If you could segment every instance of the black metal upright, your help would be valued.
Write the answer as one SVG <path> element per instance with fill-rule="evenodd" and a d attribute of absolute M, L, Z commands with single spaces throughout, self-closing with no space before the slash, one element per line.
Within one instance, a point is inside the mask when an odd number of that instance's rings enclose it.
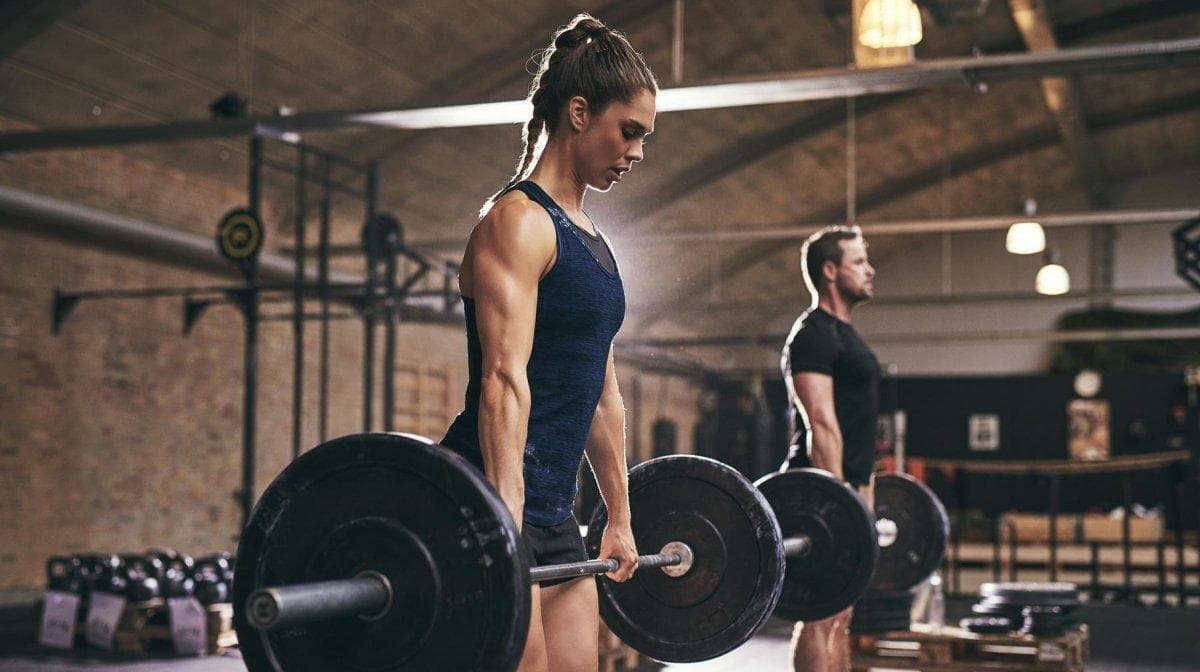
<path fill-rule="evenodd" d="M 395 403 L 395 362 L 397 354 L 397 331 L 396 288 L 397 260 L 394 251 L 389 250 L 385 265 L 385 277 L 386 295 L 384 300 L 383 317 L 385 321 L 384 348 L 382 379 L 382 402 L 383 430 L 389 432 L 394 431 Z M 367 197 L 368 221 L 372 221 L 376 215 L 378 163 L 370 162 L 367 168 L 367 182 L 366 187 Z"/>
<path fill-rule="evenodd" d="M 362 306 L 363 328 L 363 432 L 371 432 L 373 421 L 374 359 L 375 351 L 375 335 L 377 299 L 375 295 L 377 269 L 376 262 L 368 252 L 366 268 L 366 298 Z M 365 221 L 370 225 L 375 214 L 376 196 L 376 164 L 373 162 L 368 165 L 366 176 L 367 216 Z"/>
<path fill-rule="evenodd" d="M 1121 538 L 1123 562 L 1123 600 L 1136 602 L 1136 595 L 1133 591 L 1132 584 L 1132 558 L 1131 535 L 1132 499 L 1132 482 L 1128 473 L 1123 473 L 1122 480 L 1123 514 L 1121 524 Z"/>
<path fill-rule="evenodd" d="M 1061 474 L 1055 473 L 1049 476 L 1050 486 L 1049 531 L 1049 580 L 1053 582 L 1057 581 L 1058 569 L 1058 522 L 1060 506 Z"/>
<path fill-rule="evenodd" d="M 328 156 L 322 155 L 320 159 L 321 192 L 320 213 L 318 280 L 320 309 L 319 402 L 318 424 L 320 442 L 324 443 L 328 437 L 330 333 L 330 306 L 329 273 L 331 210 L 330 162 Z"/>
<path fill-rule="evenodd" d="M 306 187 L 307 154 L 304 145 L 298 145 L 297 152 L 298 170 L 296 174 L 295 187 L 295 247 L 294 258 L 295 268 L 293 306 L 293 395 L 292 418 L 292 460 L 296 459 L 300 454 L 302 442 L 302 435 L 304 376 L 305 353 L 304 348 L 305 303 L 304 298 L 306 253 L 305 249 L 306 239 L 307 198 Z"/>
<path fill-rule="evenodd" d="M 256 457 L 255 439 L 256 427 L 257 358 L 258 298 L 258 274 L 257 257 L 252 257 L 244 267 L 248 286 L 242 305 L 244 316 L 244 388 L 243 411 L 243 480 L 241 496 L 242 506 L 242 530 L 247 524 L 255 499 L 255 479 Z M 250 158 L 248 184 L 249 207 L 254 216 L 259 217 L 261 202 L 261 190 L 260 175 L 263 144 L 261 138 L 255 136 L 250 139 Z"/>

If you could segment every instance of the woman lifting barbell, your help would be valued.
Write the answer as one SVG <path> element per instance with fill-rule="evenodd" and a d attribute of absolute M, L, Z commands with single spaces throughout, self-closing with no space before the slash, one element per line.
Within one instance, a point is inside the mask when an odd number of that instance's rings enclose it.
<path fill-rule="evenodd" d="M 466 316 L 469 368 L 465 407 L 441 442 L 483 469 L 519 523 L 533 565 L 584 561 L 587 556 L 572 512 L 577 471 L 585 452 L 611 513 L 599 554 L 621 562 L 609 578 L 626 581 L 636 568 L 637 552 L 630 527 L 624 440 L 624 412 L 613 366 L 612 341 L 624 317 L 625 301 L 621 278 L 608 242 L 582 208 L 586 190 L 606 191 L 643 156 L 643 140 L 653 130 L 657 84 L 645 62 L 623 35 L 582 13 L 555 34 L 531 86 L 532 116 L 524 130 L 524 150 L 512 181 L 487 201 L 467 245 L 459 280 Z M 519 670 L 594 670 L 598 656 L 598 605 L 594 581 L 565 580 L 533 587 L 531 625 Z"/>

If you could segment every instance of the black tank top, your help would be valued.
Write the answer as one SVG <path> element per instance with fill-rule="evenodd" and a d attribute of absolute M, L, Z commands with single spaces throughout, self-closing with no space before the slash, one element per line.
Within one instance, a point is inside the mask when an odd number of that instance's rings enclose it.
<path fill-rule="evenodd" d="M 614 263 L 613 272 L 605 269 L 586 241 L 588 237 L 538 185 L 526 180 L 513 186 L 548 211 L 556 233 L 557 255 L 553 268 L 539 281 L 533 345 L 527 369 L 531 404 L 524 458 L 525 499 L 524 520 L 536 526 L 560 524 L 572 514 L 577 475 L 592 419 L 603 387 L 612 340 L 624 320 L 625 300 L 622 281 Z M 478 436 L 478 418 L 482 354 L 476 323 L 475 301 L 464 297 L 468 346 L 469 377 L 464 409 L 455 419 L 442 442 L 483 470 L 483 462 Z"/>

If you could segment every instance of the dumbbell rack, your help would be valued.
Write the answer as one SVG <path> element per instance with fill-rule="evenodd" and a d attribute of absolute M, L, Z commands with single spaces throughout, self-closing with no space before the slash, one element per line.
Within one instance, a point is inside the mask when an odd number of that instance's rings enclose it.
<path fill-rule="evenodd" d="M 860 634 L 851 636 L 852 661 L 851 668 L 854 672 L 863 672 L 875 668 L 900 669 L 918 669 L 924 672 L 960 672 L 983 669 L 1011 672 L 1052 671 L 1057 672 L 1083 672 L 1089 649 L 1089 634 L 1086 624 L 1057 637 L 1037 637 L 1030 635 L 1001 635 L 979 634 L 955 627 L 934 628 L 923 624 L 914 624 L 911 630 L 879 634 Z"/>
<path fill-rule="evenodd" d="M 171 626 L 151 623 L 154 617 L 167 609 L 166 601 L 162 597 L 143 602 L 130 603 L 125 606 L 114 637 L 114 652 L 133 655 L 146 655 L 153 648 L 172 647 Z M 207 618 L 208 641 L 205 653 L 216 654 L 237 646 L 237 636 L 232 624 L 233 607 L 231 603 L 218 603 L 204 606 Z"/>

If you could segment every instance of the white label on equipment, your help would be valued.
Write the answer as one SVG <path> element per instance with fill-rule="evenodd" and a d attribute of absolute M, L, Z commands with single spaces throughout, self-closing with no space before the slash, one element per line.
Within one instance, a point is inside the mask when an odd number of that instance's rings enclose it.
<path fill-rule="evenodd" d="M 175 649 L 178 653 L 186 655 L 201 655 L 206 653 L 207 643 L 207 613 L 196 598 L 190 597 L 180 597 L 168 599 L 172 637 Z"/>
<path fill-rule="evenodd" d="M 1037 655 L 1037 661 L 1062 661 L 1066 659 L 1066 652 L 1064 648 L 1056 644 L 1044 643 L 1039 645 Z"/>
<path fill-rule="evenodd" d="M 126 598 L 111 593 L 93 592 L 91 596 L 90 605 L 85 627 L 85 638 L 88 643 L 102 649 L 113 650 L 115 633 L 126 603 Z"/>
<path fill-rule="evenodd" d="M 73 648 L 76 628 L 77 617 L 81 599 L 79 595 L 65 592 L 48 590 L 45 594 L 38 643 L 50 647 L 69 650 Z"/>
<path fill-rule="evenodd" d="M 1000 445 L 1000 419 L 998 414 L 971 414 L 969 418 L 969 448 L 973 451 L 997 451 Z"/>

